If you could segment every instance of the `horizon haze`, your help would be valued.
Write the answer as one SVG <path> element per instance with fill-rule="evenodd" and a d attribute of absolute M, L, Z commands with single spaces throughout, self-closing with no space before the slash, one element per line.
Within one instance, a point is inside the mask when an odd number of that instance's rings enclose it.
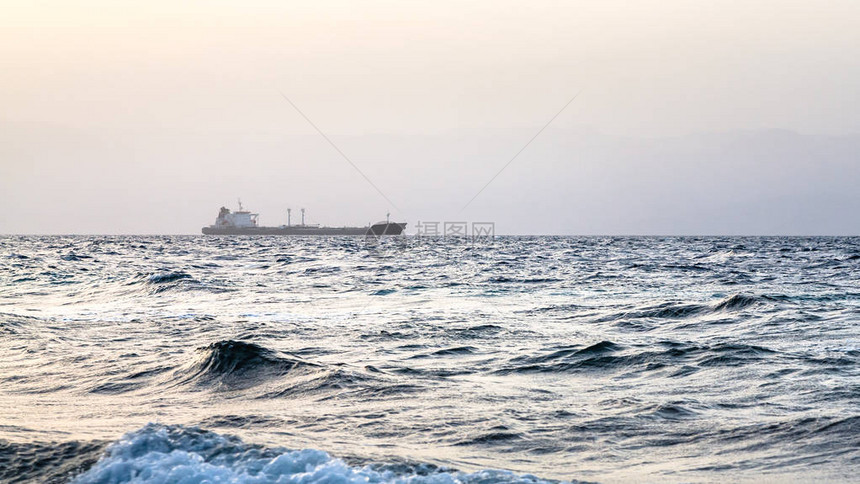
<path fill-rule="evenodd" d="M 0 193 L 2 234 L 197 234 L 213 221 L 220 205 L 235 208 L 237 197 L 268 226 L 286 223 L 286 208 L 307 208 L 309 224 L 354 225 L 379 221 L 389 212 L 413 233 L 418 221 L 493 221 L 499 234 L 608 235 L 858 235 L 860 202 L 860 34 L 853 24 L 860 14 L 857 2 L 729 2 L 649 1 L 613 2 L 413 2 L 409 3 L 213 2 L 122 4 L 111 2 L 4 2 L 0 28 L 0 106 Z M 307 117 L 351 162 L 346 162 L 303 116 Z"/>

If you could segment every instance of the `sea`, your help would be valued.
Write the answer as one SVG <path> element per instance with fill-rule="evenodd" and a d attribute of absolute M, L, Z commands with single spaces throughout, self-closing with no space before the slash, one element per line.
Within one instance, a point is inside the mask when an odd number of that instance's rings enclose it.
<path fill-rule="evenodd" d="M 0 483 L 416 483 L 669 482 L 860 482 L 860 237 L 499 237 L 480 239 L 408 236 L 373 239 L 357 237 L 51 236 L 0 236 Z"/>

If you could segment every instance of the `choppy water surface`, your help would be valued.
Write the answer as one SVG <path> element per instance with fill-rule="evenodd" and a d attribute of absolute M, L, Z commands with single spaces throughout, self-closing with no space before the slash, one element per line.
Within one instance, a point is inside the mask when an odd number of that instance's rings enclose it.
<path fill-rule="evenodd" d="M 79 482 L 200 482 L 392 482 L 681 481 L 857 479 L 860 459 L 860 238 L 498 238 L 491 245 L 439 240 L 386 241 L 369 245 L 363 238 L 0 237 L 0 481 Z"/>

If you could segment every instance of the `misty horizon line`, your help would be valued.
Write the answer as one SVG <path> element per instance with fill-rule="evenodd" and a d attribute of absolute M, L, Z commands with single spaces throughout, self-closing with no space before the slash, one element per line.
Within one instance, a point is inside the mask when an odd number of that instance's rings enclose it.
<path fill-rule="evenodd" d="M 828 234 L 824 233 L 820 234 L 779 233 L 757 234 L 729 233 L 725 234 L 711 233 L 687 233 L 671 234 L 649 233 L 560 234 L 542 233 L 526 234 L 518 233 L 497 233 L 492 237 L 562 237 L 581 238 L 604 237 L 631 238 L 658 238 L 662 237 L 671 238 L 679 237 L 684 238 L 690 237 L 711 238 L 729 237 L 738 238 L 778 238 L 782 237 L 801 238 L 849 238 L 860 237 L 860 233 Z M 180 233 L 28 233 L 0 233 L 0 237 L 165 237 L 193 237 L 216 238 L 232 238 L 241 237 L 265 239 L 272 238 L 318 238 L 341 237 L 364 238 L 369 236 L 335 235 L 208 235 L 193 233 Z M 401 234 L 403 235 L 388 235 L 383 237 L 400 237 L 442 239 L 471 239 L 470 235 L 459 236 L 447 235 Z"/>
<path fill-rule="evenodd" d="M 711 135 L 729 135 L 770 133 L 795 135 L 804 137 L 841 138 L 860 136 L 860 130 L 828 131 L 806 130 L 782 126 L 721 128 L 713 129 L 701 129 L 679 132 L 667 132 L 655 134 L 635 134 L 619 130 L 605 129 L 593 124 L 579 123 L 574 125 L 562 126 L 551 125 L 546 129 L 558 133 L 571 133 L 610 137 L 646 140 L 682 138 Z M 163 133 L 238 133 L 267 134 L 290 137 L 319 137 L 318 133 L 307 130 L 287 129 L 283 126 L 219 128 L 197 128 L 193 126 L 175 126 L 163 127 L 155 126 L 123 127 L 107 124 L 95 130 L 90 127 L 82 128 L 70 123 L 6 119 L 0 119 L 0 124 L 27 126 L 36 126 L 74 131 L 83 133 L 87 132 Z M 442 137 L 458 134 L 463 135 L 483 136 L 501 134 L 511 137 L 511 130 L 526 130 L 541 127 L 541 122 L 525 122 L 516 124 L 483 126 L 479 125 L 462 126 L 443 129 L 395 130 L 382 129 L 366 131 L 355 131 L 339 129 L 325 131 L 326 135 L 341 137 L 383 136 Z"/>
<path fill-rule="evenodd" d="M 386 195 L 384 200 L 317 133 L 298 137 L 275 134 L 220 136 L 218 141 L 173 133 L 147 140 L 100 134 L 36 137 L 34 133 L 6 131 L 8 158 L 33 161 L 7 167 L 6 206 L 18 208 L 5 212 L 0 232 L 12 235 L 193 235 L 211 220 L 211 209 L 223 203 L 231 207 L 236 195 L 253 194 L 248 203 L 265 216 L 266 225 L 283 225 L 285 207 L 309 206 L 331 227 L 360 225 L 389 209 L 399 221 L 458 220 L 465 201 L 480 195 L 467 218 L 495 221 L 498 235 L 551 236 L 854 236 L 860 231 L 857 221 L 860 136 L 828 137 L 801 134 L 791 130 L 745 130 L 653 139 L 600 135 L 553 125 L 511 165 L 511 157 L 535 131 L 503 137 L 501 130 L 484 137 L 455 136 L 368 135 L 334 139 Z M 480 192 L 490 179 L 490 190 Z M 494 180 L 505 166 L 511 167 Z"/>

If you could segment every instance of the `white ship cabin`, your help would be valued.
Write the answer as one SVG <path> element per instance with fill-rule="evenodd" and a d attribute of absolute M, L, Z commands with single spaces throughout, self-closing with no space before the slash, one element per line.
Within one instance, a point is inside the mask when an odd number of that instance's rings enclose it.
<path fill-rule="evenodd" d="M 232 212 L 225 207 L 222 207 L 216 220 L 215 226 L 246 227 L 256 227 L 258 214 L 242 210 Z"/>

